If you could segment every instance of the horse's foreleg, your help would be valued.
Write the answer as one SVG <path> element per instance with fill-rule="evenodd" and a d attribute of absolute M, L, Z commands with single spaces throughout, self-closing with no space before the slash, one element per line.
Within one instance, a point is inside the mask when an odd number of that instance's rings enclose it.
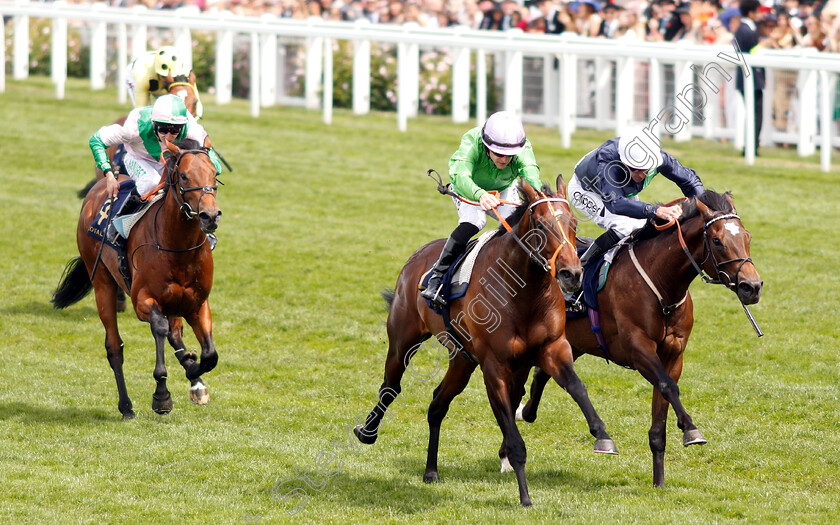
<path fill-rule="evenodd" d="M 401 391 L 401 379 L 406 370 L 410 365 L 410 360 L 422 347 L 424 341 L 429 339 L 429 334 L 424 335 L 419 329 L 411 333 L 404 327 L 392 330 L 389 324 L 389 347 L 386 359 L 384 378 L 379 390 L 375 407 L 369 412 L 363 423 L 355 426 L 354 433 L 362 444 L 372 444 L 376 441 L 383 418 L 386 414 L 389 406 L 399 395 Z"/>
<path fill-rule="evenodd" d="M 152 334 L 155 340 L 156 354 L 156 362 L 153 375 L 157 384 L 155 392 L 153 395 L 152 407 L 155 412 L 159 414 L 167 414 L 173 409 L 173 402 L 170 394 L 166 386 L 167 374 L 164 357 L 166 339 L 169 331 L 169 323 L 167 319 L 160 311 L 157 305 L 153 305 L 150 310 L 149 315 L 149 321 Z"/>
<path fill-rule="evenodd" d="M 551 376 L 539 367 L 535 367 L 532 382 L 530 389 L 530 394 L 529 401 L 517 411 L 517 418 L 527 422 L 534 422 L 537 416 L 537 411 L 546 385 L 551 378 Z"/>
<path fill-rule="evenodd" d="M 504 452 L 514 470 L 518 483 L 520 502 L 523 506 L 532 506 L 529 494 L 525 474 L 525 466 L 527 455 L 525 444 L 516 426 L 514 410 L 510 402 L 511 398 L 510 389 L 513 384 L 512 374 L 508 366 L 486 360 L 482 367 L 486 389 L 494 415 L 501 429 L 505 448 Z"/>
<path fill-rule="evenodd" d="M 564 336 L 545 347 L 540 357 L 538 365 L 571 395 L 582 411 L 587 421 L 590 432 L 596 439 L 594 451 L 598 453 L 618 454 L 615 444 L 606 431 L 605 425 L 594 408 L 589 398 L 587 389 L 574 370 L 574 360 L 570 344 Z"/>
<path fill-rule="evenodd" d="M 652 453 L 653 465 L 653 483 L 655 487 L 660 487 L 664 486 L 664 458 L 666 446 L 666 424 L 669 404 L 656 389 L 653 389 L 652 404 L 652 423 L 649 432 L 649 445 Z"/>
<path fill-rule="evenodd" d="M 446 415 L 452 400 L 464 390 L 476 366 L 460 356 L 456 356 L 449 363 L 449 367 L 442 381 L 433 393 L 433 399 L 429 407 L 427 418 L 430 430 L 426 467 L 423 480 L 428 483 L 439 481 L 438 467 L 437 463 L 441 422 Z"/>
<path fill-rule="evenodd" d="M 527 367 L 516 372 L 513 376 L 513 384 L 510 390 L 510 401 L 511 407 L 517 407 L 515 410 L 515 420 L 521 420 L 519 415 L 521 407 L 521 400 L 525 393 L 524 386 L 527 381 L 528 375 L 530 371 Z M 503 439 L 499 452 L 499 456 L 501 464 L 500 473 L 514 471 L 506 455 L 506 444 Z"/>
<path fill-rule="evenodd" d="M 116 283 L 108 276 L 103 275 L 100 278 L 97 274 L 95 286 L 95 298 L 100 319 L 106 331 L 105 346 L 108 362 L 114 373 L 119 396 L 118 407 L 124 419 L 135 419 L 132 403 L 127 393 L 123 371 L 123 344 L 118 331 L 116 309 Z M 102 269 L 104 275 L 107 271 Z"/>
<path fill-rule="evenodd" d="M 190 401 L 196 404 L 203 405 L 209 403 L 209 394 L 206 386 L 200 376 L 216 367 L 218 360 L 218 356 L 212 336 L 212 318 L 209 303 L 206 299 L 194 317 L 187 319 L 201 347 L 201 357 L 199 362 L 195 361 L 193 356 L 191 361 L 187 360 L 181 363 L 185 370 L 187 379 L 191 381 L 190 394 Z"/>
<path fill-rule="evenodd" d="M 641 351 L 635 352 L 633 362 L 634 366 L 654 387 L 662 396 L 666 402 L 673 406 L 678 426 L 683 432 L 683 444 L 687 446 L 693 444 L 705 444 L 706 440 L 694 424 L 692 419 L 683 406 L 680 399 L 680 392 L 677 382 L 681 374 L 682 366 L 682 352 L 678 353 L 669 363 L 663 363 L 656 351 L 656 343 L 647 339 L 634 341 L 634 346 Z"/>

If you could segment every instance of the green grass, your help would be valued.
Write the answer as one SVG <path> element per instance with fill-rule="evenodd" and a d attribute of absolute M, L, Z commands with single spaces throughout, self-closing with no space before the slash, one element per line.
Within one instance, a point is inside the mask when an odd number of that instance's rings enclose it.
<path fill-rule="evenodd" d="M 699 172 L 708 188 L 732 190 L 738 210 L 753 235 L 752 256 L 766 284 L 761 302 L 752 308 L 766 335 L 756 339 L 733 293 L 695 281 L 692 289 L 697 317 L 680 384 L 684 404 L 710 443 L 683 449 L 673 415 L 669 418 L 665 489 L 653 490 L 648 435 L 651 387 L 638 374 L 587 356 L 576 367 L 621 453 L 616 457 L 595 456 L 583 416 L 565 391 L 549 386 L 537 423 L 519 425 L 528 448 L 527 474 L 534 508 L 520 508 L 513 475 L 499 475 L 497 453 L 501 438 L 477 373 L 444 422 L 440 455 L 441 484 L 423 484 L 427 436 L 426 410 L 437 381 L 403 380 L 403 406 L 397 406 L 374 446 L 347 450 L 335 442 L 353 445 L 344 428 L 371 407 L 382 377 L 386 344 L 381 288 L 392 287 L 405 260 L 420 244 L 449 234 L 457 218 L 450 201 L 438 195 L 424 170 L 444 171 L 465 127 L 440 117 L 409 120 L 409 133 L 397 133 L 395 114 L 354 115 L 336 110 L 332 126 L 322 125 L 319 113 L 296 108 L 263 108 L 259 119 L 250 118 L 247 100 L 220 107 L 207 102 L 205 126 L 235 172 L 224 175 L 218 199 L 223 211 L 212 301 L 219 366 L 204 377 L 213 398 L 207 407 L 194 406 L 187 401 L 188 383 L 170 351 L 167 356 L 175 408 L 169 416 L 152 413 L 154 351 L 149 327 L 126 312 L 119 319 L 126 350 L 125 376 L 138 419 L 121 422 L 113 376 L 105 358 L 104 336 L 92 296 L 63 311 L 54 311 L 48 302 L 66 261 L 76 255 L 75 227 L 81 202 L 74 195 L 94 171 L 86 139 L 100 126 L 127 112 L 111 91 L 91 92 L 85 82 L 69 82 L 65 101 L 56 100 L 48 79 L 7 82 L 0 135 L 0 440 L 0 520 L 4 523 L 244 523 L 246 517 L 261 515 L 260 523 L 836 523 L 840 517 L 840 453 L 835 439 L 840 432 L 840 377 L 836 312 L 840 309 L 838 172 L 820 173 L 817 156 L 798 158 L 794 151 L 764 148 L 754 167 L 747 167 L 731 145 L 698 140 L 677 144 L 666 140 L 665 148 Z M 569 175 L 576 160 L 610 135 L 580 129 L 570 150 L 561 149 L 557 130 L 527 127 L 546 181 L 559 172 Z M 282 487 L 280 495 L 297 486 L 309 492 L 305 508 L 292 518 L 287 513 L 299 499 L 280 504 L 271 495 L 276 481 L 307 470 L 317 491 L 296 480 Z M 645 199 L 665 201 L 678 197 L 678 189 L 663 178 L 645 190 Z M 340 470 L 329 479 L 314 471 L 320 456 L 324 470 Z M 418 356 L 415 368 L 430 370 L 430 356 Z M 580 233 L 597 233 L 586 223 Z"/>

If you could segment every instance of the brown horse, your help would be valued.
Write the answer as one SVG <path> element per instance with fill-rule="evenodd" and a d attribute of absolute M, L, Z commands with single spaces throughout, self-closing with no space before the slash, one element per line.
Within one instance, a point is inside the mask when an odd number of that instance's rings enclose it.
<path fill-rule="evenodd" d="M 153 411 L 163 414 L 171 411 L 173 403 L 166 385 L 167 375 L 164 360 L 164 345 L 167 338 L 176 350 L 175 354 L 191 382 L 190 399 L 200 404 L 207 403 L 209 396 L 200 375 L 215 368 L 217 355 L 213 341 L 211 313 L 208 301 L 213 279 L 213 259 L 205 235 L 216 230 L 222 214 L 215 199 L 217 186 L 216 171 L 206 149 L 190 138 L 166 146 L 170 154 L 163 177 L 166 193 L 163 199 L 155 202 L 130 232 L 126 247 L 131 275 L 130 291 L 119 271 L 115 250 L 100 250 L 100 242 L 86 233 L 105 202 L 105 182 L 99 181 L 84 200 L 77 230 L 77 239 L 80 255 L 69 262 L 52 301 L 55 308 L 64 308 L 83 298 L 93 286 L 99 315 L 106 332 L 105 345 L 109 362 L 115 376 L 119 397 L 118 407 L 124 419 L 134 418 L 123 375 L 123 344 L 118 331 L 116 311 L 116 293 L 121 288 L 130 295 L 137 317 L 150 324 L 156 347 L 156 363 L 153 375 L 157 383 L 152 404 Z M 180 331 L 172 325 L 184 317 L 193 329 L 201 348 L 201 359 L 185 350 Z"/>
<path fill-rule="evenodd" d="M 465 296 L 450 303 L 451 328 L 447 330 L 442 316 L 433 312 L 418 293 L 418 281 L 439 255 L 445 240 L 437 240 L 421 248 L 410 257 L 400 273 L 394 293 L 386 296 L 389 306 L 387 325 L 389 342 L 384 381 L 380 387 L 378 404 L 354 431 L 360 442 L 368 444 L 375 442 L 383 416 L 401 390 L 400 382 L 420 344 L 434 334 L 449 353 L 447 373 L 434 392 L 428 415 L 430 434 L 424 482 L 439 481 L 437 460 L 440 426 L 452 400 L 465 388 L 476 365 L 481 367 L 489 400 L 506 444 L 505 452 L 516 474 L 521 505 L 531 505 L 525 478 L 526 447 L 514 420 L 515 403 L 524 393 L 523 384 L 532 366 L 538 365 L 568 391 L 581 408 L 596 439 L 596 451 L 614 452 L 615 447 L 589 400 L 586 388 L 574 371 L 572 351 L 564 333 L 565 323 L 564 299 L 561 289 L 574 290 L 580 287 L 582 270 L 574 248 L 576 222 L 565 196 L 565 182 L 559 176 L 556 195 L 545 186 L 540 193 L 525 182 L 521 186 L 524 202 L 509 219 L 513 229 L 507 233 L 501 231 L 481 249 L 473 268 L 471 283 Z"/>
<path fill-rule="evenodd" d="M 653 385 L 652 414 L 649 442 L 653 457 L 653 480 L 655 486 L 664 486 L 664 456 L 666 445 L 666 421 L 669 405 L 674 407 L 678 426 L 683 432 L 683 446 L 707 443 L 680 401 L 678 383 L 683 365 L 683 356 L 694 321 L 692 300 L 687 288 L 699 273 L 706 282 L 722 284 L 736 293 L 741 303 L 745 305 L 758 303 L 763 284 L 750 257 L 750 234 L 742 224 L 729 193 L 721 194 L 708 190 L 700 196 L 682 203 L 683 215 L 676 227 L 654 227 L 651 223 L 639 232 L 638 241 L 629 249 L 622 249 L 612 263 L 604 286 L 597 296 L 602 332 L 606 342 L 606 351 L 602 351 L 587 317 L 567 320 L 566 330 L 576 358 L 586 353 L 607 358 L 620 365 L 636 370 Z M 538 368 L 534 374 L 529 402 L 521 409 L 521 418 L 530 422 L 535 420 L 540 399 L 550 375 Z"/>

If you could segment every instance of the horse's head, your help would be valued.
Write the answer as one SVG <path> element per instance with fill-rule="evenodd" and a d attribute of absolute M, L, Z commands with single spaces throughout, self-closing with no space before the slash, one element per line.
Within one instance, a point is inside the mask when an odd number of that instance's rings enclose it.
<path fill-rule="evenodd" d="M 188 111 L 194 116 L 196 116 L 198 98 L 195 92 L 193 85 L 189 82 L 189 78 L 180 74 L 179 76 L 174 77 L 174 82 L 170 83 L 167 88 L 168 93 L 178 96 L 183 100 Z"/>
<path fill-rule="evenodd" d="M 209 156 L 209 147 L 202 147 L 196 141 L 189 139 L 183 139 L 178 145 L 167 142 L 167 147 L 172 156 L 167 164 L 169 185 L 172 186 L 173 195 L 184 214 L 190 219 L 197 216 L 201 230 L 206 233 L 212 233 L 217 229 L 222 213 L 218 206 L 216 199 L 216 191 L 218 187 L 218 182 L 216 178 L 216 169 Z"/>
<path fill-rule="evenodd" d="M 563 176 L 559 175 L 556 182 L 557 192 L 552 192 L 548 186 L 544 186 L 540 192 L 526 183 L 522 183 L 522 189 L 527 202 L 528 221 L 520 220 L 519 233 L 526 245 L 532 249 L 531 258 L 541 265 L 555 277 L 564 293 L 580 290 L 583 272 L 575 249 L 576 235 L 576 219 L 572 213 L 566 195 L 566 188 Z"/>
<path fill-rule="evenodd" d="M 710 196 L 703 195 L 696 199 L 696 205 L 703 219 L 704 237 L 704 256 L 703 267 L 708 274 L 735 292 L 743 305 L 756 304 L 760 299 L 763 283 L 750 256 L 750 244 L 751 234 L 743 225 L 736 211 L 729 193 L 721 194 L 706 192 Z M 722 206 L 710 206 L 703 202 L 709 198 L 716 198 L 724 201 Z"/>

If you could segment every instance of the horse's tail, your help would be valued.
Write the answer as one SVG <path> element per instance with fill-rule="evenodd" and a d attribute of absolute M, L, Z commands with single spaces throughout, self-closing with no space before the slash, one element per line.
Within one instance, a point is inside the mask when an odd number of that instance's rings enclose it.
<path fill-rule="evenodd" d="M 97 178 L 92 178 L 86 185 L 86 186 L 79 190 L 77 194 L 79 199 L 84 199 L 93 187 L 97 182 Z"/>
<path fill-rule="evenodd" d="M 92 285 L 86 268 L 81 257 L 77 257 L 68 262 L 65 268 L 59 284 L 57 288 L 53 293 L 53 297 L 51 301 L 55 309 L 63 309 L 79 301 L 83 298 L 90 292 Z"/>
<path fill-rule="evenodd" d="M 386 310 L 389 311 L 394 299 L 395 295 L 395 289 L 384 289 L 380 294 L 386 303 Z"/>

